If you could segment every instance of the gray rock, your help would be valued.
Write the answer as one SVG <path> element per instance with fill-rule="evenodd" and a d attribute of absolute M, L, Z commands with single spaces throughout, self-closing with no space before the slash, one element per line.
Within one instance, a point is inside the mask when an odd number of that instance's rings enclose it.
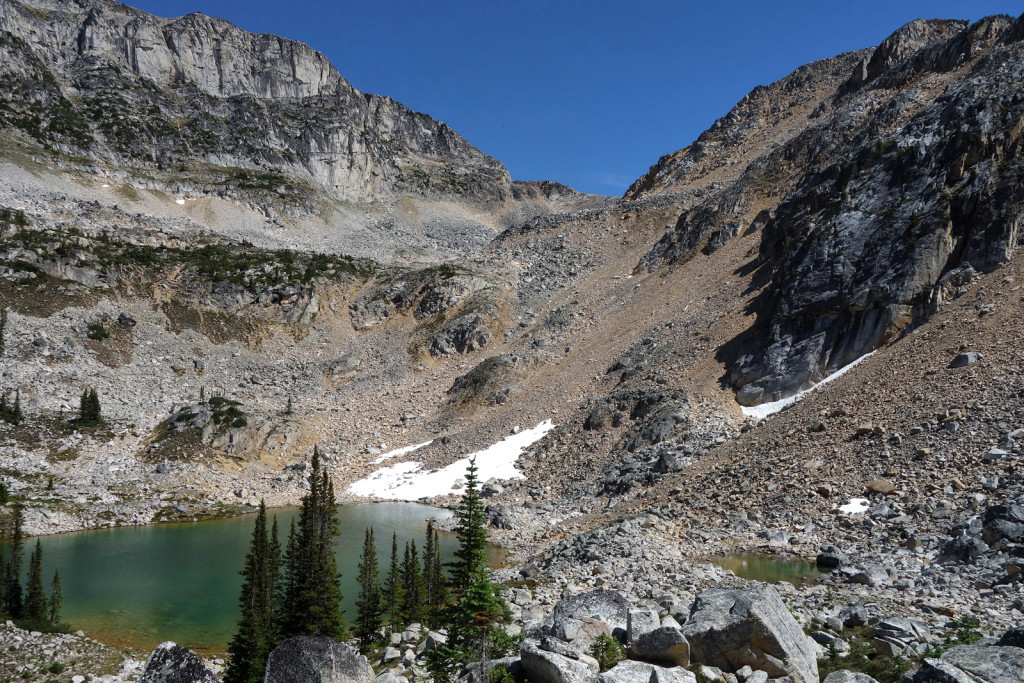
<path fill-rule="evenodd" d="M 876 680 L 866 674 L 858 672 L 854 672 L 847 670 L 840 670 L 831 673 L 824 679 L 823 683 L 878 683 Z"/>
<path fill-rule="evenodd" d="M 598 683 L 696 683 L 696 675 L 682 667 L 664 667 L 649 663 L 630 660 L 624 660 L 615 665 L 612 669 L 597 676 Z"/>
<path fill-rule="evenodd" d="M 518 680 L 523 673 L 521 663 L 518 657 L 508 657 L 472 663 L 467 666 L 460 675 L 458 680 L 462 683 L 492 683 L 492 672 L 496 669 L 506 668 Z"/>
<path fill-rule="evenodd" d="M 833 546 L 824 546 L 816 557 L 816 567 L 823 569 L 834 569 L 846 563 L 847 559 L 846 555 Z"/>
<path fill-rule="evenodd" d="M 629 602 L 619 593 L 611 590 L 596 590 L 560 600 L 554 607 L 551 633 L 564 640 L 573 640 L 581 628 L 579 622 L 581 618 L 595 618 L 607 624 L 611 630 L 620 629 L 625 630 L 628 625 Z"/>
<path fill-rule="evenodd" d="M 948 367 L 952 369 L 967 367 L 975 364 L 983 358 L 982 354 L 975 352 L 968 352 L 964 353 L 960 353 L 950 362 Z"/>
<path fill-rule="evenodd" d="M 818 683 L 817 663 L 814 649 L 773 587 L 766 584 L 754 584 L 746 589 L 712 589 L 699 594 L 682 632 L 690 646 L 690 656 L 694 661 L 718 667 L 728 672 L 733 672 L 745 665 L 764 671 L 772 678 L 787 676 L 797 683 Z"/>
<path fill-rule="evenodd" d="M 541 649 L 536 641 L 526 640 L 520 646 L 520 660 L 525 673 L 531 683 L 592 683 L 598 677 L 599 669 L 597 661 L 591 657 L 583 655 L 576 659 Z"/>
<path fill-rule="evenodd" d="M 122 325 L 132 327 L 136 326 L 137 322 L 132 316 L 124 312 L 121 312 L 118 318 L 118 323 Z"/>
<path fill-rule="evenodd" d="M 660 627 L 652 631 L 643 634 L 631 641 L 630 652 L 635 659 L 666 662 L 683 667 L 688 666 L 690 662 L 689 644 L 683 634 L 678 628 L 666 627 Z"/>
<path fill-rule="evenodd" d="M 841 611 L 839 617 L 844 628 L 852 628 L 867 625 L 869 617 L 867 607 L 862 603 L 855 603 Z"/>
<path fill-rule="evenodd" d="M 632 644 L 639 636 L 650 632 L 660 627 L 660 623 L 657 611 L 649 609 L 638 609 L 636 610 L 629 610 L 627 617 L 627 643 Z"/>
<path fill-rule="evenodd" d="M 323 637 L 316 638 L 303 636 L 285 640 L 272 651 L 268 658 L 264 683 L 369 683 L 374 680 L 374 673 L 366 658 L 351 646 Z"/>
<path fill-rule="evenodd" d="M 759 670 L 753 671 L 751 675 L 746 679 L 745 683 L 766 683 L 768 680 L 768 675 L 766 672 Z"/>
<path fill-rule="evenodd" d="M 199 657 L 189 649 L 182 647 L 171 641 L 166 641 L 158 646 L 151 654 L 147 660 L 143 673 L 139 680 L 140 683 L 219 683 L 218 679 Z"/>
<path fill-rule="evenodd" d="M 1024 649 L 1012 647 L 968 645 L 961 645 L 950 649 L 938 659 L 926 658 L 921 666 L 909 679 L 914 683 L 1016 683 L 1020 683 L 1024 669 Z"/>
<path fill-rule="evenodd" d="M 850 577 L 848 581 L 852 583 L 856 583 L 873 587 L 888 585 L 890 582 L 890 577 L 888 571 L 881 566 L 873 565 L 862 569 L 853 573 Z"/>
<path fill-rule="evenodd" d="M 1009 646 L 1021 648 L 1024 648 L 1024 626 L 1014 626 L 1007 630 L 1000 638 L 995 645 L 1002 646 Z"/>

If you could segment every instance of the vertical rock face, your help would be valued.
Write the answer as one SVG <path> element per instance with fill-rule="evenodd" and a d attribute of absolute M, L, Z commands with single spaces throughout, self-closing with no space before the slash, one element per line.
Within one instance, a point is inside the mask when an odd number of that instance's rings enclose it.
<path fill-rule="evenodd" d="M 159 645 L 150 656 L 147 661 L 144 671 L 140 679 L 140 683 L 219 683 L 218 679 L 195 653 L 171 641 L 167 641 Z"/>
<path fill-rule="evenodd" d="M 1009 261 L 1020 243 L 1024 196 L 1021 157 L 1024 122 L 1024 41 L 1024 20 L 997 15 L 969 25 L 962 21 L 915 21 L 898 30 L 875 49 L 811 64 L 770 86 L 756 89 L 691 146 L 664 159 L 628 191 L 627 198 L 677 192 L 684 206 L 676 224 L 638 264 L 639 270 L 653 270 L 717 251 L 738 235 L 760 230 L 760 243 L 749 266 L 760 291 L 750 307 L 758 322 L 718 353 L 741 404 L 752 405 L 789 396 L 871 351 L 928 317 L 976 272 L 987 272 Z M 706 184 L 709 168 L 725 180 Z"/>
<path fill-rule="evenodd" d="M 302 196 L 305 184 L 348 202 L 374 202 L 407 195 L 488 203 L 503 202 L 512 196 L 511 180 L 500 163 L 477 150 L 445 124 L 411 111 L 388 97 L 361 94 L 343 78 L 325 56 L 302 43 L 266 34 L 250 34 L 223 20 L 196 14 L 164 20 L 109 0 L 82 0 L 76 3 L 0 0 L 0 46 L 5 58 L 0 66 L 0 125 L 17 128 L 56 151 L 138 169 L 140 174 L 166 181 L 163 171 L 175 166 L 174 180 L 186 188 L 275 192 Z"/>

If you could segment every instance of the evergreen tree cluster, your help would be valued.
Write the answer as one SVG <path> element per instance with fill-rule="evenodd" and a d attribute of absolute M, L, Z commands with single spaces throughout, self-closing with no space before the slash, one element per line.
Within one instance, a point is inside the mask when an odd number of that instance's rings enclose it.
<path fill-rule="evenodd" d="M 414 541 L 406 542 L 400 555 L 397 534 L 392 534 L 390 561 L 382 581 L 374 529 L 366 528 L 358 569 L 359 592 L 353 633 L 364 653 L 382 644 L 386 633 L 403 630 L 409 623 L 424 623 L 433 628 L 448 628 L 449 645 L 428 654 L 428 664 L 436 682 L 451 681 L 466 663 L 501 656 L 516 648 L 517 642 L 501 627 L 509 621 L 509 612 L 487 569 L 487 536 L 475 462 L 471 461 L 467 476 L 466 490 L 457 512 L 459 547 L 449 575 L 442 564 L 438 532 L 429 521 L 422 553 Z M 229 645 L 229 660 L 224 683 L 256 683 L 263 678 L 267 655 L 280 641 L 297 635 L 326 636 L 339 640 L 347 634 L 340 608 L 341 590 L 334 555 L 334 536 L 339 532 L 331 478 L 321 471 L 318 451 L 314 449 L 308 494 L 303 498 L 297 525 L 292 524 L 283 558 L 277 540 L 276 519 L 268 535 L 265 505 L 261 504 L 249 551 L 244 561 L 238 632 Z"/>
<path fill-rule="evenodd" d="M 95 388 L 87 388 L 83 390 L 80 400 L 78 422 L 88 425 L 93 425 L 102 422 L 100 402 Z"/>
<path fill-rule="evenodd" d="M 0 611 L 23 628 L 42 631 L 67 631 L 68 627 L 60 622 L 60 615 L 63 599 L 59 573 L 55 571 L 51 584 L 51 595 L 46 597 L 43 576 L 43 556 L 41 544 L 38 539 L 29 559 L 27 584 L 23 587 L 20 580 L 22 566 L 24 559 L 24 543 L 23 522 L 21 508 L 17 506 L 14 511 L 14 521 L 9 553 L 6 561 L 0 555 Z"/>
<path fill-rule="evenodd" d="M 321 470 L 318 448 L 314 450 L 309 482 L 311 491 L 302 498 L 298 523 L 291 526 L 285 551 L 282 557 L 276 517 L 268 533 L 265 505 L 261 502 L 249 550 L 245 558 L 242 573 L 244 578 L 240 598 L 241 616 L 236 634 L 228 646 L 230 659 L 224 678 L 225 683 L 257 683 L 263 680 L 267 656 L 283 640 L 297 636 L 326 636 L 340 641 L 347 633 L 340 606 L 342 596 L 334 551 L 334 538 L 339 532 L 333 485 L 329 476 Z"/>

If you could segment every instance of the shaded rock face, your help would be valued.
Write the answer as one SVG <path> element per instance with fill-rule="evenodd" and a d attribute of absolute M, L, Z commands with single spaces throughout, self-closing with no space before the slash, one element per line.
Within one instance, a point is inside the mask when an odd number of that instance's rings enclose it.
<path fill-rule="evenodd" d="M 87 0 L 74 4 L 36 4 L 1 0 L 0 35 L 4 35 L 0 64 L 0 124 L 21 129 L 42 143 L 80 156 L 148 169 L 144 175 L 164 180 L 165 188 L 228 192 L 264 192 L 300 198 L 304 184 L 321 187 L 340 200 L 367 203 L 406 194 L 499 203 L 512 197 L 511 182 L 502 164 L 478 151 L 446 125 L 409 109 L 389 98 L 360 93 L 344 79 L 326 57 L 305 44 L 266 34 L 250 34 L 223 20 L 196 13 L 164 20 L 109 0 Z M 200 172 L 165 178 L 160 169 L 186 161 L 207 161 L 211 166 Z M 41 116 L 42 124 L 33 124 L 31 115 Z"/>
<path fill-rule="evenodd" d="M 778 207 L 762 231 L 756 277 L 768 286 L 750 306 L 758 312 L 758 324 L 719 355 L 730 367 L 727 377 L 744 403 L 755 404 L 788 396 L 875 349 L 931 313 L 945 301 L 944 275 L 960 267 L 987 272 L 1010 260 L 1021 240 L 1021 218 L 1014 208 L 1024 201 L 1024 170 L 1019 159 L 1024 105 L 1019 86 L 1024 77 L 1024 45 L 1001 38 L 1011 26 L 1006 18 L 993 18 L 949 35 L 959 24 L 943 23 L 930 45 L 891 66 L 905 83 L 950 70 L 949 50 L 982 55 L 936 99 L 914 109 L 909 101 L 916 93 L 911 86 L 896 94 L 869 118 L 855 114 L 876 91 L 837 96 L 834 107 L 848 113 L 805 133 L 793 145 L 823 160 Z M 917 44 L 912 40 L 900 49 L 887 48 L 879 63 L 887 64 Z"/>
<path fill-rule="evenodd" d="M 167 641 L 159 645 L 148 658 L 144 671 L 140 679 L 140 683 L 219 683 L 218 679 L 194 652 L 171 641 Z"/>
<path fill-rule="evenodd" d="M 815 654 L 805 635 L 773 587 L 767 584 L 756 584 L 746 589 L 712 589 L 698 595 L 683 631 L 693 661 L 732 672 L 746 666 L 767 672 L 770 678 L 788 677 L 799 683 L 819 683 Z"/>
<path fill-rule="evenodd" d="M 370 683 L 374 678 L 374 673 L 366 658 L 354 648 L 327 638 L 295 637 L 284 641 L 269 654 L 264 683 Z"/>
<path fill-rule="evenodd" d="M 986 683 L 1013 683 L 1021 680 L 1021 673 L 1024 669 L 1024 650 L 1016 647 L 965 645 L 961 645 L 950 649 L 937 659 L 925 659 L 923 665 L 909 678 L 914 683 L 974 683 L 978 681 Z"/>

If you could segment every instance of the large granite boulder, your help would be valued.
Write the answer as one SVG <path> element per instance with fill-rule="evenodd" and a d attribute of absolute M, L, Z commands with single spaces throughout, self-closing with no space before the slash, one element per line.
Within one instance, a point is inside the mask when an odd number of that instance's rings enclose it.
<path fill-rule="evenodd" d="M 824 679 L 823 683 L 878 683 L 875 679 L 868 675 L 860 672 L 855 672 L 847 670 L 840 670 L 831 673 Z"/>
<path fill-rule="evenodd" d="M 619 592 L 608 590 L 596 590 L 560 600 L 556 605 L 553 612 L 552 635 L 568 641 L 574 640 L 581 627 L 589 619 L 595 619 L 605 623 L 614 633 L 616 629 L 621 629 L 624 634 L 628 624 L 628 614 L 631 608 L 629 603 Z"/>
<path fill-rule="evenodd" d="M 219 683 L 218 679 L 199 657 L 194 652 L 171 641 L 167 641 L 159 645 L 148 658 L 142 675 L 139 680 L 140 683 Z"/>
<path fill-rule="evenodd" d="M 620 662 L 608 671 L 598 675 L 597 683 L 698 683 L 695 674 L 682 667 L 664 667 L 649 663 L 630 660 L 625 660 Z"/>
<path fill-rule="evenodd" d="M 374 672 L 366 658 L 351 646 L 323 637 L 301 637 L 288 638 L 272 651 L 268 658 L 264 683 L 371 683 L 374 679 Z"/>
<path fill-rule="evenodd" d="M 708 590 L 698 595 L 682 631 L 690 647 L 690 656 L 693 661 L 734 672 L 746 665 L 766 672 L 770 678 L 788 677 L 795 683 L 818 683 L 819 679 L 814 649 L 774 588 L 767 584 L 753 584 L 747 589 L 727 588 Z"/>
<path fill-rule="evenodd" d="M 542 649 L 537 641 L 525 640 L 520 644 L 520 659 L 522 667 L 530 683 L 593 683 L 598 676 L 599 668 L 598 661 L 589 656 L 580 654 L 569 656 L 576 653 L 561 654 Z"/>
<path fill-rule="evenodd" d="M 1024 679 L 1024 649 L 1006 646 L 961 645 L 950 649 L 937 659 L 926 658 L 920 668 L 908 678 L 913 683 L 1018 683 Z"/>
<path fill-rule="evenodd" d="M 630 653 L 634 658 L 643 660 L 665 662 L 684 667 L 690 664 L 690 655 L 689 646 L 680 629 L 675 627 L 660 627 L 654 630 L 640 635 L 630 644 Z"/>

